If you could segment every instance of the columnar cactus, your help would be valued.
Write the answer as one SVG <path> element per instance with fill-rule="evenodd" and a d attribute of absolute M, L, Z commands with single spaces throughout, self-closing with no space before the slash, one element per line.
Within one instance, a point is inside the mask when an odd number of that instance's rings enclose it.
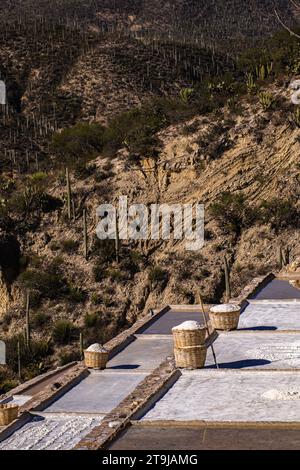
<path fill-rule="evenodd" d="M 119 231 L 119 217 L 117 212 L 116 217 L 116 226 L 115 243 L 115 248 L 116 258 L 116 262 L 119 263 L 120 255 L 119 257 L 120 248 Z"/>
<path fill-rule="evenodd" d="M 230 276 L 230 271 L 228 261 L 226 256 L 224 256 L 224 266 L 225 284 L 225 297 L 227 303 L 230 299 L 231 297 L 231 293 Z"/>
<path fill-rule="evenodd" d="M 84 209 L 83 212 L 83 234 L 84 252 L 84 256 L 87 261 L 88 255 L 88 245 L 87 228 L 87 222 L 86 213 L 86 209 Z"/>
<path fill-rule="evenodd" d="M 18 340 L 17 345 L 17 350 L 18 366 L 18 377 L 20 384 L 21 382 L 21 360 L 20 347 L 20 343 Z"/>
<path fill-rule="evenodd" d="M 69 222 L 71 219 L 71 188 L 70 179 L 69 170 L 70 169 L 66 168 L 66 178 L 67 196 L 67 206 L 68 216 Z"/>
<path fill-rule="evenodd" d="M 29 350 L 30 348 L 30 294 L 28 290 L 26 293 L 26 346 Z"/>
<path fill-rule="evenodd" d="M 84 357 L 84 353 L 83 350 L 84 352 L 83 339 L 83 334 L 84 333 L 80 332 L 79 339 L 79 343 L 80 357 L 82 361 Z"/>

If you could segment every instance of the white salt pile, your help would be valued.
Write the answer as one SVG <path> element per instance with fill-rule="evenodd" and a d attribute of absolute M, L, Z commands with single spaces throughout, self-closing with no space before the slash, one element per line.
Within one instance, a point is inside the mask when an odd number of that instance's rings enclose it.
<path fill-rule="evenodd" d="M 300 400 L 300 390 L 280 390 L 272 389 L 270 390 L 269 390 L 263 394 L 262 393 L 262 397 L 268 400 Z"/>
<path fill-rule="evenodd" d="M 234 312 L 239 311 L 241 307 L 239 305 L 235 304 L 221 304 L 215 306 L 210 309 L 211 312 L 215 313 Z"/>
<path fill-rule="evenodd" d="M 101 345 L 98 343 L 97 343 L 90 345 L 86 350 L 86 351 L 91 352 L 96 352 L 103 353 L 108 352 L 106 348 L 105 348 Z"/>
<path fill-rule="evenodd" d="M 183 322 L 183 323 L 172 328 L 172 332 L 174 330 L 197 330 L 203 328 L 198 322 L 194 321 L 185 321 L 187 322 Z"/>

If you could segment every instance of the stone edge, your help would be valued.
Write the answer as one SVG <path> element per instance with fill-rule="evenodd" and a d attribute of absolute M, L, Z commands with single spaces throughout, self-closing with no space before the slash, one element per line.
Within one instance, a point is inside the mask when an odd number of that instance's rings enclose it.
<path fill-rule="evenodd" d="M 163 394 L 177 381 L 181 373 L 176 367 L 172 357 L 164 362 L 141 382 L 130 395 L 129 395 L 113 410 L 106 416 L 99 426 L 96 427 L 73 448 L 76 450 L 99 450 L 107 448 L 109 444 L 119 436 L 119 433 L 126 429 L 132 421 L 145 412 L 148 406 L 155 402 Z"/>
<path fill-rule="evenodd" d="M 14 432 L 19 427 L 18 423 L 24 424 L 24 415 L 28 416 L 30 411 L 40 411 L 50 404 L 79 382 L 89 374 L 88 369 L 81 364 L 78 364 L 74 366 L 60 378 L 59 388 L 53 390 L 53 384 L 48 385 L 23 405 L 19 409 L 19 414 L 18 418 L 7 426 L 0 428 L 0 442 Z"/>

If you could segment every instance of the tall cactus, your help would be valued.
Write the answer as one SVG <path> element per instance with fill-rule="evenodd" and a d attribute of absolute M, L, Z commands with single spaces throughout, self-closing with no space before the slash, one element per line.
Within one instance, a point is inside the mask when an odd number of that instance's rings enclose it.
<path fill-rule="evenodd" d="M 115 242 L 115 248 L 116 258 L 116 262 L 119 263 L 120 257 L 120 247 L 119 230 L 119 216 L 117 211 L 116 216 L 116 225 Z"/>
<path fill-rule="evenodd" d="M 288 246 L 287 245 L 285 254 L 286 260 L 286 265 L 289 265 L 290 263 L 291 248 Z"/>
<path fill-rule="evenodd" d="M 282 269 L 284 265 L 283 260 L 283 252 L 282 247 L 283 246 L 279 245 L 278 250 L 278 266 L 280 270 Z"/>
<path fill-rule="evenodd" d="M 83 334 L 81 331 L 79 337 L 79 341 L 80 357 L 82 361 L 84 357 L 83 349 L 84 351 L 83 342 Z"/>
<path fill-rule="evenodd" d="M 264 81 L 266 77 L 266 69 L 264 64 L 261 65 L 256 67 L 256 73 L 259 80 Z"/>
<path fill-rule="evenodd" d="M 70 179 L 69 170 L 70 169 L 66 168 L 66 178 L 67 196 L 67 209 L 69 222 L 71 219 L 71 213 L 72 209 L 71 204 L 72 206 L 71 197 L 71 186 Z"/>
<path fill-rule="evenodd" d="M 230 274 L 230 270 L 226 254 L 224 257 L 224 267 L 225 285 L 225 301 L 228 303 L 231 297 L 231 293 Z"/>
<path fill-rule="evenodd" d="M 72 217 L 74 223 L 76 220 L 76 215 L 75 202 L 73 196 L 72 198 L 72 202 L 71 200 L 72 208 Z"/>
<path fill-rule="evenodd" d="M 252 73 L 248 73 L 246 76 L 246 85 L 248 93 L 251 94 L 256 90 L 256 86 L 254 78 Z"/>
<path fill-rule="evenodd" d="M 282 250 L 282 263 L 284 268 L 287 264 L 286 253 L 286 251 L 283 247 Z"/>
<path fill-rule="evenodd" d="M 31 334 L 30 329 L 30 294 L 28 290 L 26 292 L 26 345 L 27 349 L 30 349 L 30 339 Z"/>
<path fill-rule="evenodd" d="M 18 377 L 20 384 L 21 382 L 21 360 L 20 345 L 20 341 L 18 341 L 17 344 L 17 350 L 18 366 Z"/>
<path fill-rule="evenodd" d="M 88 245 L 87 228 L 87 224 L 86 209 L 83 209 L 83 234 L 84 252 L 84 256 L 87 261 L 88 255 Z"/>
<path fill-rule="evenodd" d="M 272 73 L 273 69 L 273 62 L 269 63 L 267 65 L 267 73 L 269 77 L 271 73 Z"/>
<path fill-rule="evenodd" d="M 279 263 L 280 269 L 282 269 L 290 264 L 290 260 L 291 250 L 289 246 L 286 246 L 284 249 L 281 244 L 279 248 Z"/>

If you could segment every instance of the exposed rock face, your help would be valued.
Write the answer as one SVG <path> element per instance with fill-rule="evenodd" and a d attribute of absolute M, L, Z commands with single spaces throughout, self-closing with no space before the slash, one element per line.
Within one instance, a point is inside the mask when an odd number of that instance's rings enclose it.
<path fill-rule="evenodd" d="M 300 258 L 295 259 L 290 265 L 286 267 L 286 271 L 290 272 L 291 273 L 300 273 Z M 298 280 L 292 280 L 291 279 L 290 284 L 299 289 L 300 289 L 300 279 Z"/>
<path fill-rule="evenodd" d="M 298 258 L 292 262 L 287 268 L 287 270 L 291 272 L 300 273 L 300 258 Z"/>

